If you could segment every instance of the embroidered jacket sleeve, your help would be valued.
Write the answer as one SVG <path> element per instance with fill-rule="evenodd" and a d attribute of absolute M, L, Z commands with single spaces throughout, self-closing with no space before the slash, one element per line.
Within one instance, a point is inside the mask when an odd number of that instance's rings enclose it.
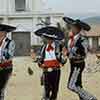
<path fill-rule="evenodd" d="M 9 45 L 8 50 L 9 59 L 13 58 L 15 50 L 15 44 L 14 40 L 12 40 Z"/>
<path fill-rule="evenodd" d="M 86 55 L 88 52 L 89 44 L 87 38 L 83 37 L 82 40 L 83 38 L 82 44 L 85 50 Z"/>
<path fill-rule="evenodd" d="M 37 60 L 38 65 L 44 64 L 43 63 L 45 55 L 45 51 L 46 45 L 42 45 L 40 52 L 40 56 Z"/>
<path fill-rule="evenodd" d="M 63 56 L 62 51 L 62 45 L 58 42 L 56 42 L 55 45 L 56 45 L 56 49 L 55 53 L 57 58 L 61 64 L 65 64 L 67 62 L 67 58 Z"/>

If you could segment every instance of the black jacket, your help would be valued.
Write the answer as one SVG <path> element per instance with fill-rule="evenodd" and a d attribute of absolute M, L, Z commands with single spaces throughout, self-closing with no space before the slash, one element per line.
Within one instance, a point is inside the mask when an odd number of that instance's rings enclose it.
<path fill-rule="evenodd" d="M 66 63 L 67 59 L 64 58 L 62 54 L 62 46 L 59 42 L 55 42 L 55 54 L 57 59 L 60 63 L 64 65 Z M 45 51 L 47 44 L 44 44 L 41 49 L 40 52 L 40 58 L 38 62 L 39 64 L 43 64 L 45 56 Z"/>

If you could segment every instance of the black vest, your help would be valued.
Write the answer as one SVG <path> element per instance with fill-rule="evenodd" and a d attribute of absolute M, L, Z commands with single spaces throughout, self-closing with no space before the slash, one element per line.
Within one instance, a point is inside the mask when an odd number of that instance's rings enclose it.
<path fill-rule="evenodd" d="M 76 49 L 77 47 L 76 54 L 77 54 L 83 57 L 85 57 L 86 56 L 85 49 L 82 44 L 84 41 L 85 39 L 86 41 L 86 38 L 82 36 L 80 36 L 75 45 Z"/>

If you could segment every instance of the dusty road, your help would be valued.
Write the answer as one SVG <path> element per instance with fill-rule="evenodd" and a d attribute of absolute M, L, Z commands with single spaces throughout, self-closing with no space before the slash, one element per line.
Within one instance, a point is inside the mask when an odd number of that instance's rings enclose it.
<path fill-rule="evenodd" d="M 7 87 L 6 92 L 6 100 L 40 100 L 42 96 L 42 93 L 43 87 L 40 86 L 40 81 L 41 71 L 36 64 L 32 63 L 32 61 L 30 57 L 22 57 L 18 58 L 15 58 L 14 61 L 14 71 Z M 88 73 L 86 72 L 84 72 L 83 77 L 84 88 L 89 91 L 93 94 L 100 100 L 100 72 L 99 70 L 95 71 L 94 72 L 94 68 L 96 70 L 94 67 L 96 60 L 94 56 L 89 56 L 87 65 L 88 67 L 87 67 Z M 58 100 L 78 100 L 78 99 L 77 95 L 71 92 L 67 89 L 67 84 L 69 72 L 69 65 L 68 62 L 64 68 L 62 68 L 62 71 L 60 83 L 60 88 L 58 96 Z M 34 74 L 31 76 L 28 75 L 27 70 L 28 67 L 32 67 L 33 71 L 34 69 Z M 99 67 L 98 65 L 97 69 Z"/>

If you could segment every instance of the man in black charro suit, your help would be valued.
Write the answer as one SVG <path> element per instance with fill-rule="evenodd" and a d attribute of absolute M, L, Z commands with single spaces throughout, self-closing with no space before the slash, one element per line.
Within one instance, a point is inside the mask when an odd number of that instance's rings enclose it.
<path fill-rule="evenodd" d="M 78 94 L 79 95 L 79 99 L 82 100 L 97 100 L 96 97 L 95 97 L 89 93 L 85 90 L 83 89 L 82 82 L 82 72 L 84 71 L 85 65 L 85 59 L 87 54 L 88 48 L 88 43 L 87 39 L 85 35 L 85 31 L 89 31 L 90 29 L 89 25 L 88 25 L 85 23 L 79 20 L 71 20 L 71 22 L 69 23 L 73 34 L 75 35 L 69 39 L 68 46 L 68 56 L 70 63 L 70 74 L 68 84 L 68 89 L 69 89 L 74 92 Z M 69 20 L 68 18 L 64 18 L 64 21 L 68 22 Z"/>

